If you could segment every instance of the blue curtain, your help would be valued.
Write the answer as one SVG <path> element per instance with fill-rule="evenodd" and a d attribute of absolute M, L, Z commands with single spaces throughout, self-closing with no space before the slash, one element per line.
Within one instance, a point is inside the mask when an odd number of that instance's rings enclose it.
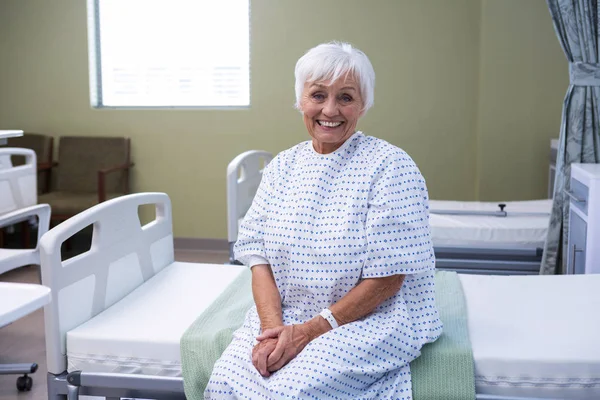
<path fill-rule="evenodd" d="M 540 273 L 545 274 L 558 274 L 566 272 L 566 265 L 568 221 L 568 200 L 563 192 L 570 187 L 570 163 L 600 163 L 600 88 L 599 39 L 598 0 L 547 0 L 555 31 L 569 63 L 570 83 L 564 100 L 556 169 L 557 169 L 554 192 L 553 205 Z"/>

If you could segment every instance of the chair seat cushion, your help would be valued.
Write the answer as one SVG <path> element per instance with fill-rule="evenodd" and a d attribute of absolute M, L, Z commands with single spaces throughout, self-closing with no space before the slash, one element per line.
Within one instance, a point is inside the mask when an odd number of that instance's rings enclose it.
<path fill-rule="evenodd" d="M 44 194 L 38 196 L 38 203 L 45 203 L 51 206 L 52 217 L 62 215 L 71 216 L 79 213 L 97 204 L 98 204 L 98 193 L 77 193 L 61 191 L 57 191 Z M 122 195 L 117 193 L 107 193 L 106 200 L 118 197 Z"/>

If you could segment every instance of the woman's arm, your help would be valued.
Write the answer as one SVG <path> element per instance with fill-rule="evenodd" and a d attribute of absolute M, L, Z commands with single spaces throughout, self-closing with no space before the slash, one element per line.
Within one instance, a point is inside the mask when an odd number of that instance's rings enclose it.
<path fill-rule="evenodd" d="M 282 315 L 281 298 L 274 279 L 271 268 L 268 264 L 258 264 L 251 267 L 252 275 L 252 287 L 253 295 L 260 321 L 262 331 L 283 325 Z M 278 341 L 277 338 L 271 338 L 260 342 L 253 348 L 252 355 L 252 363 L 262 376 L 269 377 L 270 373 L 268 370 L 268 357 L 276 347 Z"/>
<path fill-rule="evenodd" d="M 281 301 L 280 294 L 276 285 L 270 265 L 266 264 L 254 265 L 251 270 L 252 274 L 252 289 L 254 299 L 261 324 L 261 329 L 264 330 L 283 325 Z"/>
<path fill-rule="evenodd" d="M 332 314 L 340 326 L 357 320 L 369 314 L 382 303 L 389 298 L 397 293 L 400 289 L 406 275 L 393 275 L 386 277 L 365 279 L 355 287 L 336 303 L 330 307 Z M 324 333 L 316 331 L 317 336 Z M 309 323 L 317 318 L 316 317 L 307 322 Z M 314 327 L 322 324 L 313 324 Z"/>
<path fill-rule="evenodd" d="M 365 279 L 350 291 L 341 299 L 329 308 L 339 325 L 350 323 L 369 314 L 382 303 L 399 291 L 406 275 L 393 275 L 385 277 Z M 264 340 L 270 338 L 278 338 L 277 345 L 268 358 L 267 363 L 269 372 L 277 371 L 298 354 L 310 341 L 332 329 L 331 325 L 322 316 L 318 315 L 303 324 L 288 326 L 281 326 L 271 329 L 265 330 L 256 340 Z"/>

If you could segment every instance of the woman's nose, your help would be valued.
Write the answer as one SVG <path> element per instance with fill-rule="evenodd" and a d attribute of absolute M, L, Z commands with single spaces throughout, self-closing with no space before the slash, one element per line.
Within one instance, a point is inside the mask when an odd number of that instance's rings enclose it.
<path fill-rule="evenodd" d="M 337 101 L 336 100 L 333 96 L 329 96 L 323 106 L 323 114 L 330 117 L 336 116 L 338 113 Z"/>

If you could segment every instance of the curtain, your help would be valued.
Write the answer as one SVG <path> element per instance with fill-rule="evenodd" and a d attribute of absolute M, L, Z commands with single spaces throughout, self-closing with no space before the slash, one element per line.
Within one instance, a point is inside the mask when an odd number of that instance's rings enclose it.
<path fill-rule="evenodd" d="M 547 0 L 555 31 L 569 64 L 570 83 L 564 100 L 558 150 L 552 212 L 540 272 L 542 274 L 560 274 L 566 271 L 569 205 L 568 198 L 563 192 L 570 189 L 570 163 L 600 163 L 600 82 L 598 1 L 594 0 Z"/>

